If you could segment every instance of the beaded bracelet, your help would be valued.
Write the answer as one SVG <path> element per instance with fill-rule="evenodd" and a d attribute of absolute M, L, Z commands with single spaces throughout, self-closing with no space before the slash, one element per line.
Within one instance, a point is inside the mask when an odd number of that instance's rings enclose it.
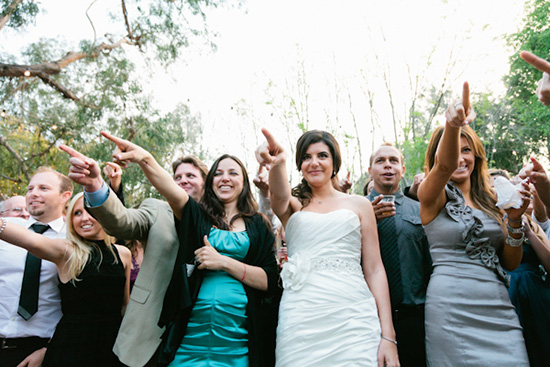
<path fill-rule="evenodd" d="M 523 244 L 525 236 L 523 232 L 521 238 L 517 239 L 514 238 L 510 236 L 510 235 L 508 232 L 505 243 L 512 247 L 519 247 Z"/>
<path fill-rule="evenodd" d="M 2 221 L 2 225 L 0 229 L 0 235 L 4 230 L 5 229 L 7 222 L 6 224 L 6 220 L 5 217 L 0 217 L 0 218 Z"/>
<path fill-rule="evenodd" d="M 516 234 L 523 234 L 525 230 L 525 228 L 523 222 L 521 222 L 521 226 L 519 227 L 513 227 L 508 223 L 506 223 L 507 228 L 509 233 Z"/>
<path fill-rule="evenodd" d="M 386 340 L 390 342 L 395 344 L 396 345 L 398 344 L 397 341 L 393 340 L 382 335 L 381 334 L 381 338 Z"/>

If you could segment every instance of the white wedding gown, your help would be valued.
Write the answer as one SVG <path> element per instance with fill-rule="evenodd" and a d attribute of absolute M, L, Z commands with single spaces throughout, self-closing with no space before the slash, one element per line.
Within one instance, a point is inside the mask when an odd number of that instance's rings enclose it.
<path fill-rule="evenodd" d="M 375 300 L 368 287 L 361 268 L 361 235 L 359 218 L 352 210 L 342 209 L 323 214 L 305 211 L 295 213 L 289 218 L 286 228 L 286 236 L 289 260 L 284 266 L 281 275 L 284 287 L 279 314 L 279 322 L 277 330 L 276 365 L 280 367 L 294 366 L 377 366 L 377 353 L 380 340 L 380 326 Z"/>

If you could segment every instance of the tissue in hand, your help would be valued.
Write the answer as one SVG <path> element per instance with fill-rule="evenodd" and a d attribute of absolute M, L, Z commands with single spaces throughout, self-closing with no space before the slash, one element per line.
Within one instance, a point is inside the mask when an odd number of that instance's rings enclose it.
<path fill-rule="evenodd" d="M 521 207 L 523 202 L 519 190 L 523 190 L 522 184 L 513 185 L 510 181 L 505 178 L 497 175 L 494 179 L 494 187 L 496 191 L 497 197 L 497 205 L 500 209 L 504 209 L 513 208 L 517 209 Z"/>

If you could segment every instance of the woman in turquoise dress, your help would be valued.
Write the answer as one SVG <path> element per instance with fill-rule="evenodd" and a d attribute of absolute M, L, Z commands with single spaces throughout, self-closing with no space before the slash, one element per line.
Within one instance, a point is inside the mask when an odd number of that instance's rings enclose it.
<path fill-rule="evenodd" d="M 149 180 L 168 201 L 174 212 L 180 245 L 171 282 L 167 291 L 159 324 L 167 327 L 159 360 L 159 366 L 269 366 L 274 364 L 276 317 L 276 304 L 271 297 L 278 289 L 278 270 L 273 249 L 274 238 L 268 223 L 257 211 L 258 206 L 253 197 L 246 169 L 238 158 L 226 154 L 217 159 L 212 166 L 205 180 L 205 192 L 200 204 L 196 202 L 173 181 L 169 173 L 159 166 L 151 154 L 133 143 L 105 134 L 108 139 L 116 143 L 122 152 L 116 159 L 138 163 Z"/>

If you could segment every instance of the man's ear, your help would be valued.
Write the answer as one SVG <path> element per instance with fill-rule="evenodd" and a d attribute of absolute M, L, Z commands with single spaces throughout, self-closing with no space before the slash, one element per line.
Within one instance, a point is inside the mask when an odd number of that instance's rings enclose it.
<path fill-rule="evenodd" d="M 61 195 L 64 202 L 64 205 L 65 207 L 72 196 L 72 192 L 68 191 L 66 191 L 61 194 L 63 195 Z"/>

